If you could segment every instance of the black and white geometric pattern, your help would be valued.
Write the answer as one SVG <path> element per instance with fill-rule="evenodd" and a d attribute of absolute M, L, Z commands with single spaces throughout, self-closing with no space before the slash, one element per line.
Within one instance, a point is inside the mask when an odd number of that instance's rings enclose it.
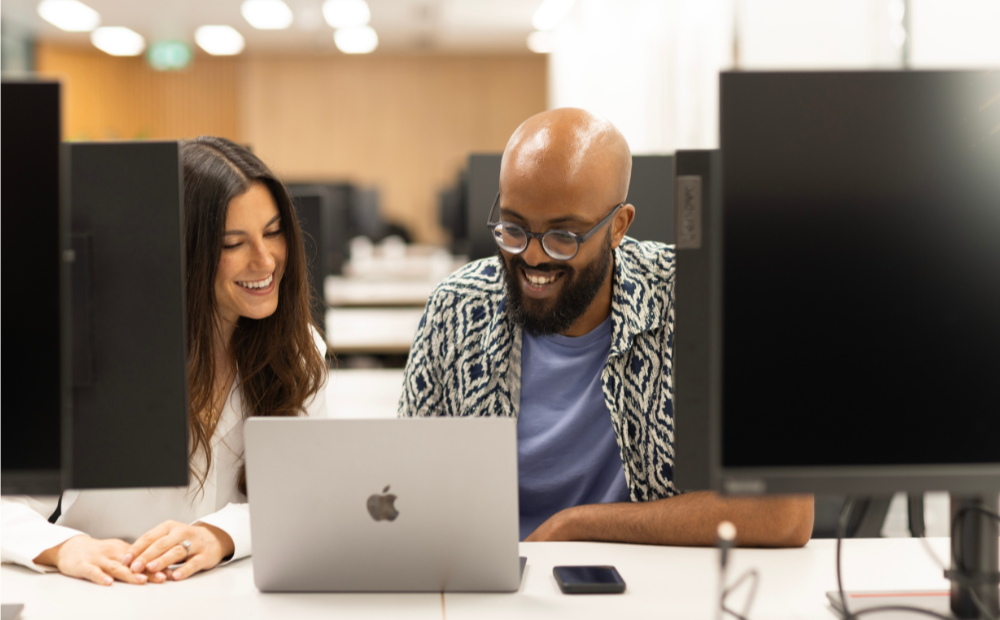
<path fill-rule="evenodd" d="M 632 501 L 651 501 L 679 494 L 673 483 L 674 445 L 672 361 L 674 320 L 673 289 L 675 263 L 673 247 L 654 242 L 638 242 L 626 236 L 614 253 L 614 277 L 612 293 L 612 347 L 602 375 L 603 393 L 610 412 Z M 508 319 L 504 282 L 496 256 L 471 263 L 445 279 L 435 290 L 428 303 L 410 351 L 399 409 L 399 416 L 517 416 L 520 399 L 521 330 Z"/>

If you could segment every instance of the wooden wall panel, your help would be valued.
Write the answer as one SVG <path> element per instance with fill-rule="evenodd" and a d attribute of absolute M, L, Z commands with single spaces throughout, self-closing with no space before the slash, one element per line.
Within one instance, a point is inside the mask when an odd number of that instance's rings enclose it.
<path fill-rule="evenodd" d="M 243 67 L 241 133 L 285 178 L 296 180 L 343 178 L 380 187 L 384 215 L 409 227 L 421 241 L 440 240 L 437 224 L 437 191 L 454 181 L 469 152 L 502 151 L 513 130 L 526 118 L 546 109 L 546 66 L 544 56 L 471 57 L 435 56 L 377 56 L 348 58 L 342 57 L 249 59 Z"/>
<path fill-rule="evenodd" d="M 437 191 L 453 183 L 469 152 L 501 151 L 513 130 L 526 118 L 546 109 L 546 62 L 544 56 L 437 56 L 431 55 L 346 57 L 342 55 L 215 58 L 199 56 L 185 72 L 154 73 L 141 58 L 117 59 L 96 51 L 40 45 L 38 51 L 39 72 L 63 77 L 66 87 L 64 134 L 69 139 L 185 138 L 203 134 L 221 135 L 248 144 L 286 181 L 346 180 L 380 188 L 384 216 L 407 226 L 421 242 L 438 242 L 444 239 L 438 224 Z"/>
<path fill-rule="evenodd" d="M 151 69 L 143 58 L 116 58 L 96 50 L 39 44 L 37 51 L 37 66 L 39 74 L 62 79 L 64 83 L 64 138 L 72 140 L 143 139 L 176 139 L 208 134 L 240 140 L 237 99 L 237 59 L 200 56 L 186 69 L 178 72 L 158 72 Z"/>

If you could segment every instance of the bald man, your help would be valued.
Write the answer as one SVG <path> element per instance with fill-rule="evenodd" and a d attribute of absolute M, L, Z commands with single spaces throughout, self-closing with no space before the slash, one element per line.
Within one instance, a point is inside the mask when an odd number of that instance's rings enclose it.
<path fill-rule="evenodd" d="M 526 541 L 585 540 L 681 545 L 714 545 L 717 523 L 726 519 L 737 525 L 739 544 L 747 546 L 802 546 L 812 532 L 812 498 L 723 498 L 707 492 L 680 493 L 672 481 L 673 457 L 672 357 L 674 252 L 672 246 L 625 237 L 637 213 L 633 205 L 626 204 L 632 157 L 622 134 L 607 121 L 580 109 L 557 109 L 528 118 L 512 135 L 503 154 L 498 195 L 489 216 L 499 255 L 471 263 L 442 282 L 428 302 L 407 363 L 399 416 L 517 416 L 521 539 Z"/>

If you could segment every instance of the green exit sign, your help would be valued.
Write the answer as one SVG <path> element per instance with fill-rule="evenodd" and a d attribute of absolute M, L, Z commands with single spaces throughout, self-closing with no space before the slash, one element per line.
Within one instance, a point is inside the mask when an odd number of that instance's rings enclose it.
<path fill-rule="evenodd" d="M 192 49 L 185 43 L 181 41 L 161 41 L 151 44 L 147 52 L 147 61 L 152 68 L 158 71 L 181 70 L 189 65 L 193 57 Z"/>

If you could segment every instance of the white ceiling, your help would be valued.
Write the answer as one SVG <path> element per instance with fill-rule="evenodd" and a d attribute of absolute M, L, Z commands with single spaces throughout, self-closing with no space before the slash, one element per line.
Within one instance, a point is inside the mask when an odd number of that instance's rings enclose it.
<path fill-rule="evenodd" d="M 367 0 L 372 13 L 371 26 L 377 31 L 380 40 L 379 51 L 508 52 L 526 53 L 526 37 L 532 31 L 531 17 L 542 0 Z M 246 53 L 290 52 L 335 53 L 333 30 L 325 23 L 321 12 L 322 0 L 285 0 L 296 18 L 290 28 L 280 31 L 260 31 L 250 26 L 240 13 L 241 0 L 81 0 L 100 13 L 103 26 L 125 26 L 142 34 L 149 42 L 165 39 L 181 39 L 193 44 L 193 32 L 200 25 L 230 25 L 242 33 L 247 42 Z M 5 21 L 33 30 L 41 40 L 89 45 L 89 34 L 64 32 L 38 17 L 36 10 L 37 0 L 3 0 L 0 10 Z"/>

